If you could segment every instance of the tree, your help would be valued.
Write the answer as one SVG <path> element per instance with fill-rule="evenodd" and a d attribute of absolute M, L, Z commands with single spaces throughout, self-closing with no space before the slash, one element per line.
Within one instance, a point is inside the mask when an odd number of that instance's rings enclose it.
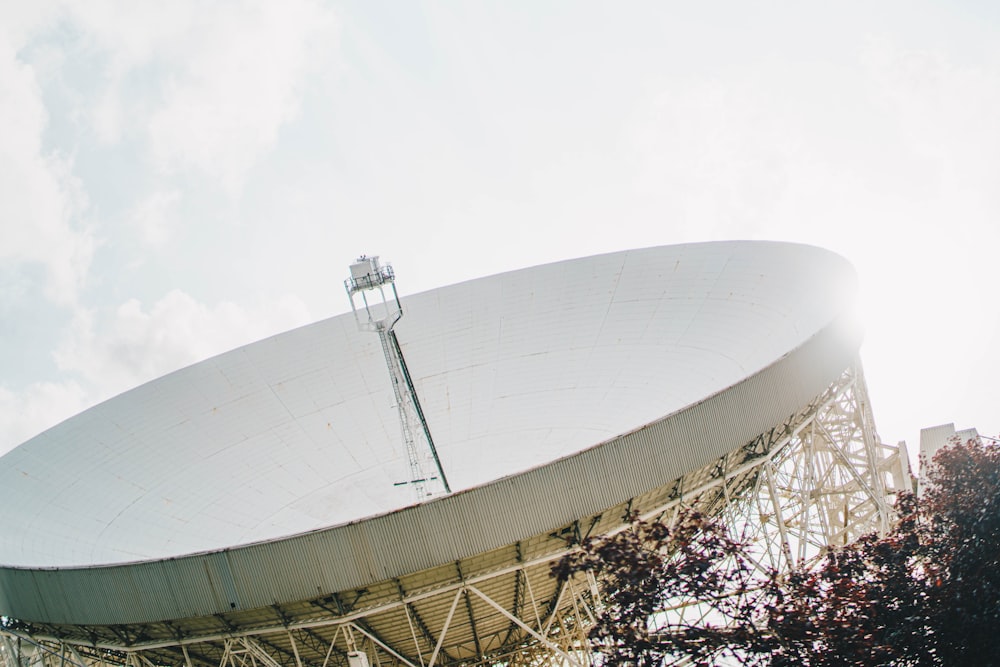
<path fill-rule="evenodd" d="M 689 508 L 679 514 L 673 524 L 639 521 L 633 515 L 631 528 L 610 536 L 585 540 L 580 549 L 564 558 L 553 568 L 553 575 L 562 578 L 581 572 L 593 572 L 602 583 L 606 607 L 589 634 L 593 646 L 603 655 L 606 666 L 658 667 L 686 656 L 707 664 L 728 656 L 759 656 L 770 652 L 766 637 L 754 621 L 755 611 L 767 592 L 760 587 L 743 544 L 731 538 L 723 525 Z"/>
<path fill-rule="evenodd" d="M 928 582 L 934 578 L 933 571 L 925 556 L 924 527 L 919 518 L 915 496 L 907 495 L 896 501 L 900 519 L 895 529 L 883 538 L 868 534 L 845 548 L 830 550 L 815 569 L 794 571 L 774 581 L 774 597 L 763 610 L 759 620 L 775 638 L 778 645 L 772 665 L 798 664 L 827 667 L 842 665 L 937 665 L 933 653 L 928 650 L 929 627 L 926 619 Z"/>
<path fill-rule="evenodd" d="M 919 518 L 927 532 L 924 537 L 926 572 L 925 580 L 930 582 L 926 613 L 930 621 L 934 639 L 931 647 L 940 660 L 937 664 L 1000 665 L 1000 512 L 1000 448 L 972 440 L 943 448 L 934 458 L 930 474 L 932 484 L 919 502 Z"/>
<path fill-rule="evenodd" d="M 928 476 L 931 484 L 922 497 L 904 493 L 897 499 L 898 522 L 886 536 L 869 535 L 846 547 L 830 550 L 816 567 L 785 573 L 754 569 L 748 545 L 734 539 L 722 524 L 691 510 L 683 511 L 672 527 L 658 522 L 636 522 L 631 528 L 611 536 L 589 540 L 554 568 L 561 577 L 591 571 L 604 585 L 604 609 L 589 636 L 608 667 L 668 665 L 681 660 L 714 665 L 728 656 L 742 664 L 830 666 L 837 665 L 1000 665 L 1000 448 L 971 441 L 946 447 L 935 456 Z M 677 611 L 685 606 L 698 612 L 693 618 Z"/>

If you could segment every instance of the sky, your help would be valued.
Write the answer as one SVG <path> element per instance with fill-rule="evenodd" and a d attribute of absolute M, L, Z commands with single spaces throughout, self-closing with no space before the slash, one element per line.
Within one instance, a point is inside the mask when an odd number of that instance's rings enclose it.
<path fill-rule="evenodd" d="M 866 336 L 861 352 L 877 427 L 883 441 L 917 446 L 920 428 L 948 422 L 1000 434 L 997 249 L 1000 238 L 1000 5 L 989 2 L 562 2 L 216 1 L 0 0 L 0 453 L 91 405 L 165 373 L 249 342 L 350 309 L 341 283 L 358 254 L 379 255 L 394 265 L 402 295 L 498 272 L 621 249 L 721 239 L 772 239 L 816 244 L 844 255 L 859 271 Z"/>

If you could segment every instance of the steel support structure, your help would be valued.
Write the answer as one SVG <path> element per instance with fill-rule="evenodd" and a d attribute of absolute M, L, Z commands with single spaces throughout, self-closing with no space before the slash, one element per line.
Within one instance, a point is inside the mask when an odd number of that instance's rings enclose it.
<path fill-rule="evenodd" d="M 878 441 L 859 364 L 855 364 L 804 410 L 735 451 L 676 482 L 549 534 L 521 542 L 501 551 L 371 587 L 302 603 L 302 608 L 279 607 L 252 620 L 219 616 L 209 629 L 184 629 L 176 621 L 159 628 L 148 625 L 103 631 L 7 622 L 0 630 L 0 667 L 150 667 L 157 665 L 187 667 L 437 667 L 490 664 L 592 667 L 586 634 L 600 611 L 600 583 L 591 576 L 561 580 L 551 575 L 552 566 L 588 534 L 606 534 L 628 529 L 624 516 L 671 521 L 682 507 L 692 506 L 723 520 L 732 531 L 755 544 L 754 556 L 762 569 L 809 565 L 833 545 L 843 545 L 868 532 L 888 530 L 893 520 L 893 494 L 912 487 L 904 453 Z"/>

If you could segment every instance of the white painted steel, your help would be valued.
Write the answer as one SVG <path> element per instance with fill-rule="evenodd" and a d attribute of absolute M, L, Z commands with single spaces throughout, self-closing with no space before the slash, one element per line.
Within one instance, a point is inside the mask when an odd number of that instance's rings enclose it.
<path fill-rule="evenodd" d="M 855 278 L 846 261 L 822 249 L 781 243 L 733 242 L 664 247 L 609 254 L 502 274 L 407 297 L 397 333 L 449 481 L 460 493 L 409 508 L 406 488 L 392 486 L 408 474 L 388 379 L 377 340 L 358 331 L 349 313 L 235 350 L 148 383 L 62 423 L 0 458 L 0 499 L 6 516 L 0 545 L 0 611 L 28 620 L 76 623 L 124 623 L 207 614 L 302 599 L 434 566 L 542 533 L 662 485 L 734 449 L 785 418 L 827 387 L 852 360 L 861 339 L 852 319 Z"/>

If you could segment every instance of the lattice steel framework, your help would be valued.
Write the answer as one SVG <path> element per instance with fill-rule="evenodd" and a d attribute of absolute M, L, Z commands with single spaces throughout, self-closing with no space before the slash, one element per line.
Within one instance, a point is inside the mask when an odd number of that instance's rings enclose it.
<path fill-rule="evenodd" d="M 911 486 L 905 451 L 878 442 L 859 363 L 854 366 L 802 411 L 719 460 L 668 485 L 557 530 L 494 551 L 368 587 L 294 604 L 188 620 L 115 627 L 43 626 L 9 621 L 0 634 L 3 667 L 52 667 L 114 665 L 133 667 L 366 667 L 438 667 L 481 664 L 590 666 L 586 635 L 600 607 L 599 581 L 582 577 L 561 580 L 550 575 L 552 565 L 586 536 L 627 529 L 623 517 L 636 513 L 646 519 L 670 520 L 687 504 L 724 519 L 733 531 L 754 542 L 760 567 L 780 569 L 817 559 L 829 545 L 843 545 L 867 532 L 884 531 L 891 525 L 893 494 Z"/>

